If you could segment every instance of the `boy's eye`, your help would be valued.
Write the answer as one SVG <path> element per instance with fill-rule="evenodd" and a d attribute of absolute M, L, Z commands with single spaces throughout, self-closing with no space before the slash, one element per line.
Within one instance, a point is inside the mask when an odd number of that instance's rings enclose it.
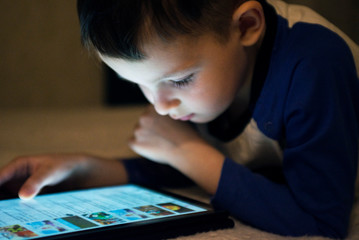
<path fill-rule="evenodd" d="M 176 80 L 171 80 L 171 84 L 172 83 L 174 87 L 181 88 L 188 86 L 194 79 L 194 74 L 190 74 L 190 75 L 182 79 Z"/>

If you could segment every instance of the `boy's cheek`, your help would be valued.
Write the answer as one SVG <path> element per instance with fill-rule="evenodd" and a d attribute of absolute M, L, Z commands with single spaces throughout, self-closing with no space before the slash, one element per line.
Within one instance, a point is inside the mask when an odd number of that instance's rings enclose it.
<path fill-rule="evenodd" d="M 145 97 L 153 106 L 154 102 L 153 97 L 149 90 L 143 86 L 139 85 L 138 85 Z"/>

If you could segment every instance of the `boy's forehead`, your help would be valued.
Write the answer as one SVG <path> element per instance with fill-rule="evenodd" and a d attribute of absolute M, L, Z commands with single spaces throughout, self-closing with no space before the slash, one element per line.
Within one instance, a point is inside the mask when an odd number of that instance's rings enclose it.
<path fill-rule="evenodd" d="M 151 83 L 168 78 L 180 77 L 184 75 L 198 67 L 199 67 L 200 59 L 199 54 L 192 54 L 194 51 L 182 51 L 185 49 L 157 49 L 155 48 L 148 52 L 148 59 L 134 61 L 100 55 L 100 58 L 119 75 L 123 78 L 135 83 L 141 84 L 144 83 Z"/>
<path fill-rule="evenodd" d="M 119 58 L 108 57 L 106 56 L 101 56 L 101 59 L 121 77 L 132 82 L 141 83 L 138 81 L 143 81 L 150 82 L 157 78 L 161 74 L 163 70 L 161 69 L 160 65 L 156 64 L 152 61 L 146 60 L 131 61 Z"/>
<path fill-rule="evenodd" d="M 100 58 L 110 67 L 122 77 L 128 80 L 132 81 L 139 78 L 151 81 L 183 74 L 188 70 L 192 70 L 193 68 L 197 68 L 202 60 L 206 56 L 206 51 L 210 50 L 211 39 L 207 37 L 203 37 L 195 39 L 183 37 L 170 42 L 156 41 L 152 41 L 149 43 L 143 45 L 144 52 L 147 57 L 142 60 L 127 60 L 119 58 L 110 57 L 99 54 Z"/>

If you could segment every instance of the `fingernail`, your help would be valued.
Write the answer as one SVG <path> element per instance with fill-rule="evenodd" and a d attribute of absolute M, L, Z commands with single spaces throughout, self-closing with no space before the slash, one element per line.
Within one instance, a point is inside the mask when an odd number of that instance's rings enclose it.
<path fill-rule="evenodd" d="M 18 195 L 20 199 L 25 200 L 29 200 L 33 198 L 34 197 L 34 193 L 29 190 L 21 190 Z"/>

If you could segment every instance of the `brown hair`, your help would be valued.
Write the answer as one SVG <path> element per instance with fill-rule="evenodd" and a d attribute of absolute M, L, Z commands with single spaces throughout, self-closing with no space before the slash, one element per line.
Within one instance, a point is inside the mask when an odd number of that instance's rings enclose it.
<path fill-rule="evenodd" d="M 192 36 L 198 36 L 209 31 L 213 32 L 221 40 L 227 39 L 229 31 L 229 24 L 232 18 L 233 10 L 244 0 L 132 0 L 107 0 L 103 1 L 95 0 L 78 0 L 77 6 L 81 29 L 81 41 L 85 46 L 94 48 L 102 54 L 112 57 L 117 57 L 129 60 L 140 60 L 146 58 L 145 54 L 141 49 L 143 45 L 146 41 L 145 36 L 156 34 L 162 41 L 169 41 L 180 34 L 184 34 Z"/>

